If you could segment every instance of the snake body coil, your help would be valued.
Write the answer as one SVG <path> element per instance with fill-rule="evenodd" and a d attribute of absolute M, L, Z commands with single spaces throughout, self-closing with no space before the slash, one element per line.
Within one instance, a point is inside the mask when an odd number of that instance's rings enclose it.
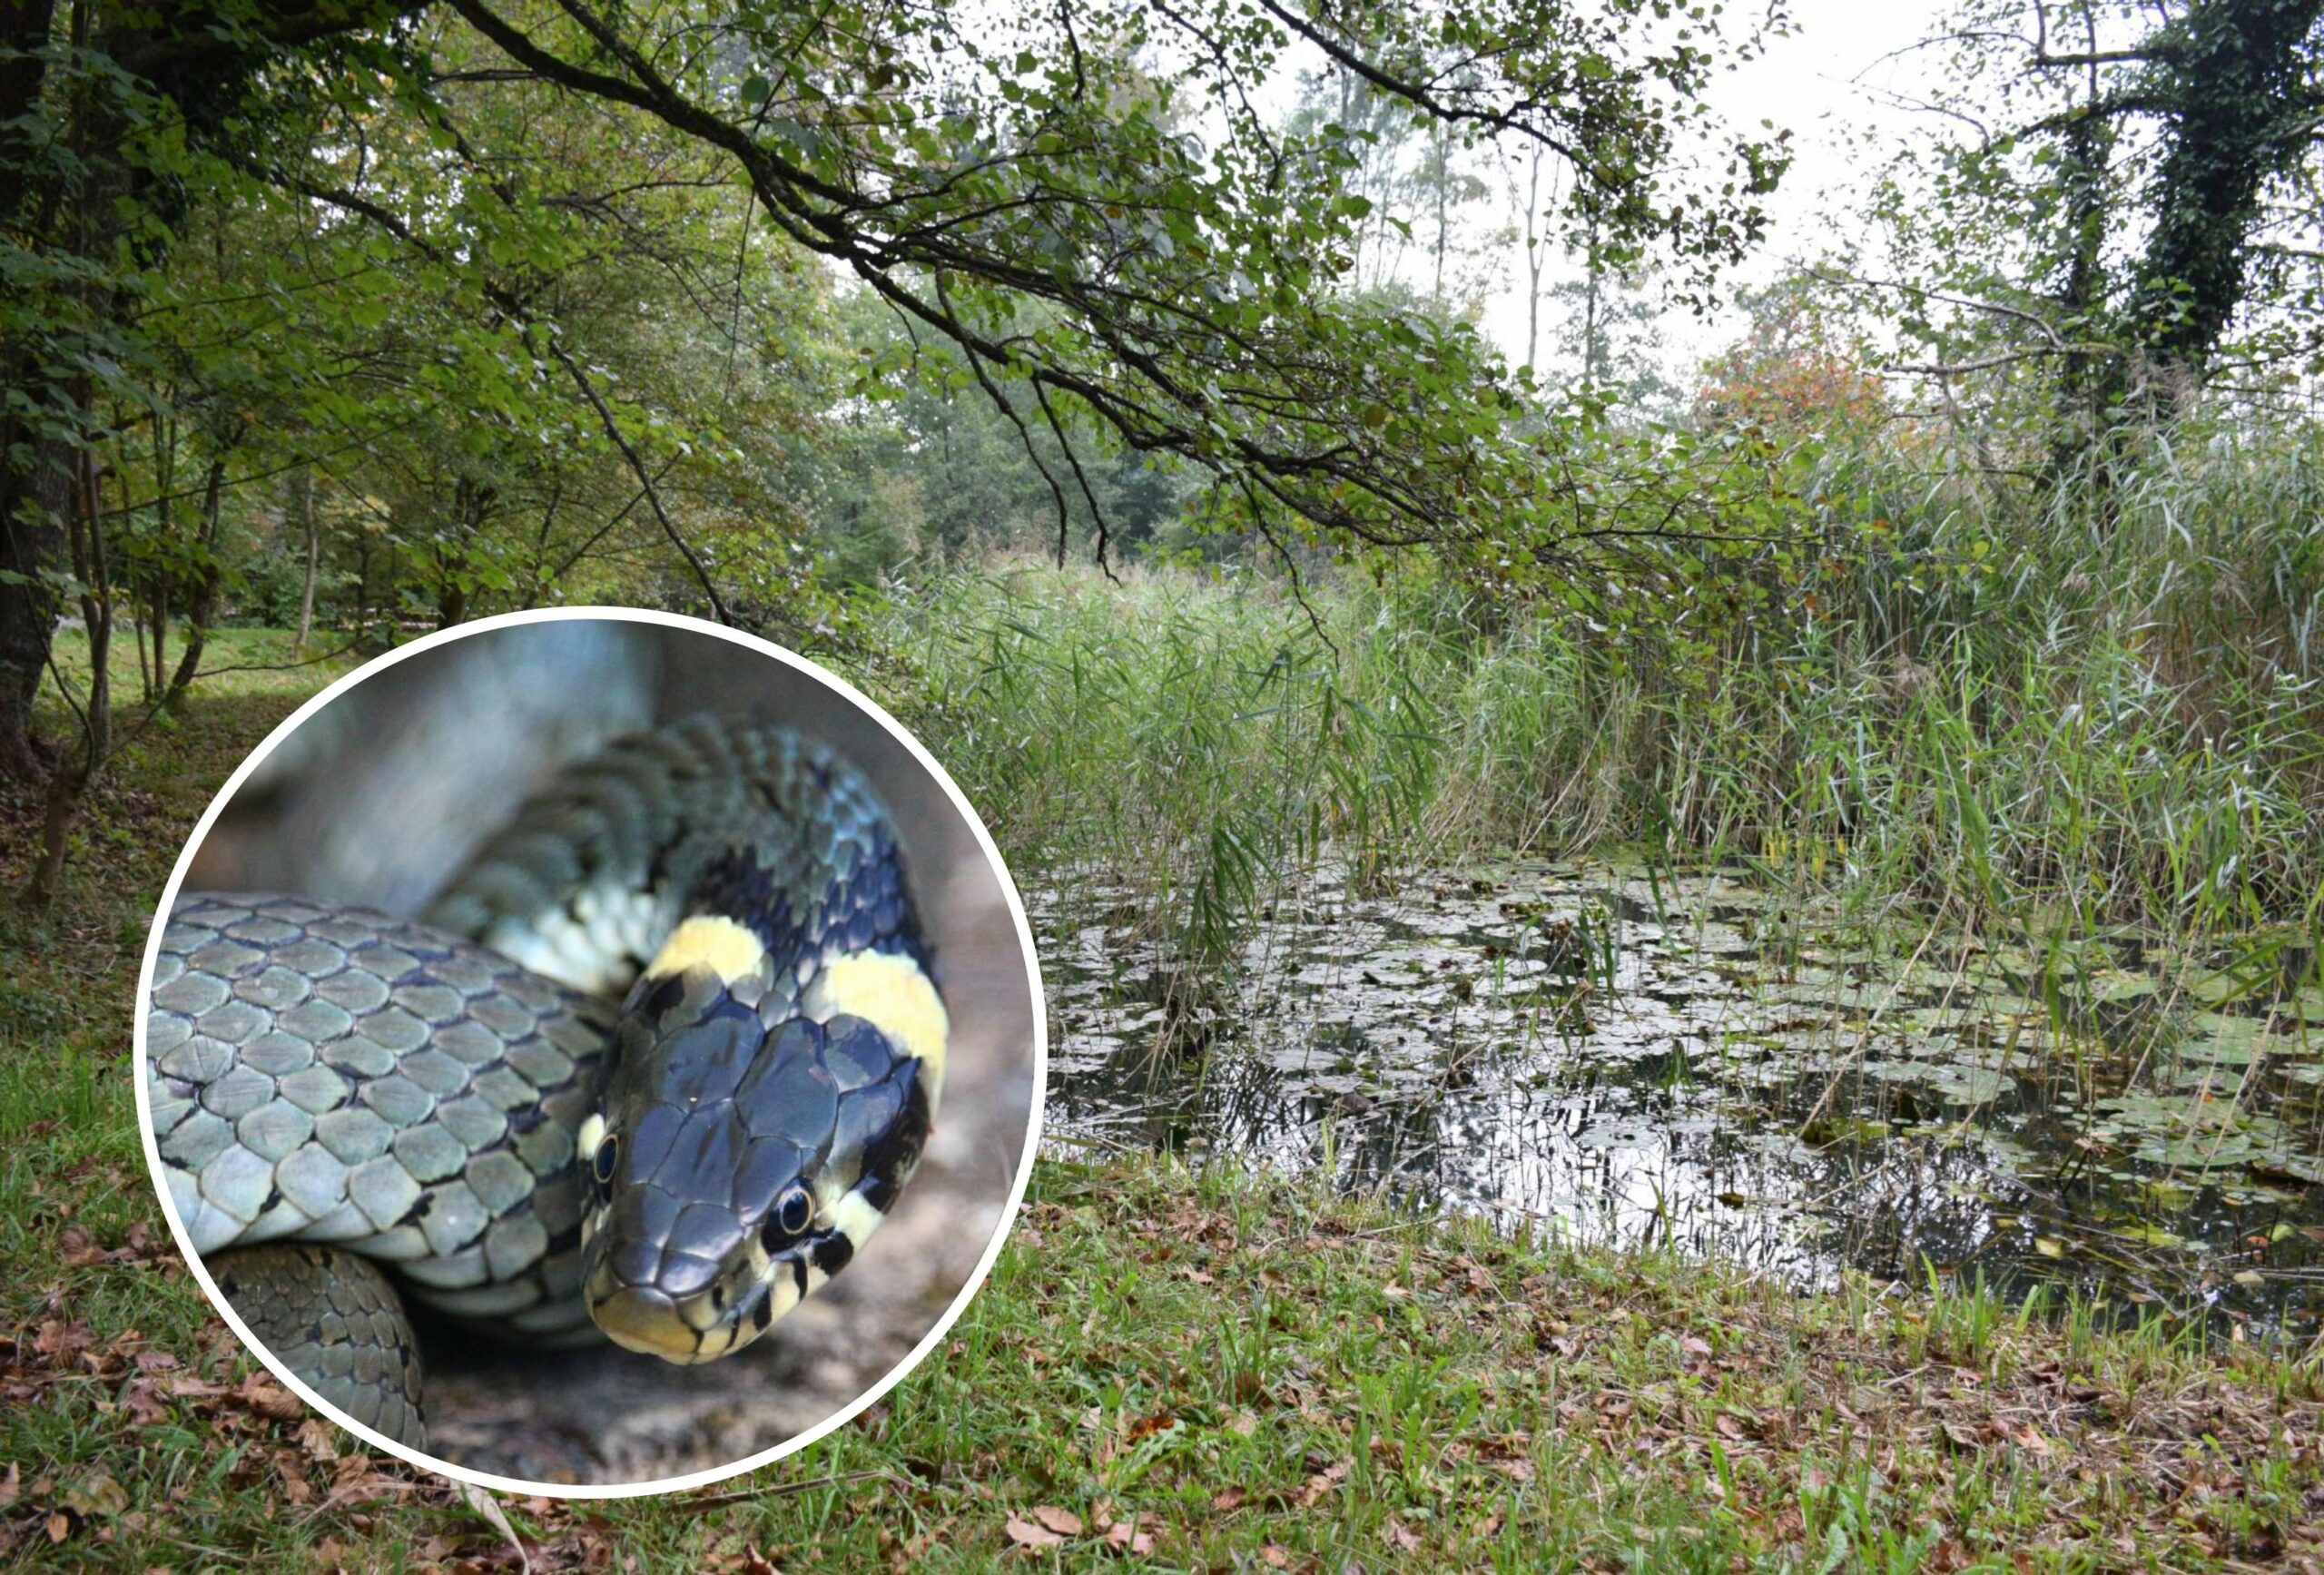
<path fill-rule="evenodd" d="M 854 770 L 785 730 L 694 720 L 614 744 L 529 802 L 417 922 L 294 897 L 187 895 L 173 908 L 159 949 L 146 1029 L 151 1122 L 175 1211 L 226 1295 L 269 1348 L 340 1410 L 416 1447 L 424 1444 L 417 1351 L 399 1302 L 406 1294 L 486 1331 L 531 1339 L 586 1334 L 683 1363 L 737 1350 L 846 1265 L 891 1206 L 916 1164 L 940 1096 L 949 1028 L 886 810 Z"/>

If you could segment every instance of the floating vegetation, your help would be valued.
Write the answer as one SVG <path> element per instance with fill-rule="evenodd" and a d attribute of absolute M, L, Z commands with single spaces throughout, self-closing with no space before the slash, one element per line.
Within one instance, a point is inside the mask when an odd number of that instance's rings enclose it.
<path fill-rule="evenodd" d="M 2119 1303 L 2298 1328 L 2324 1310 L 2324 994 L 2232 956 L 2175 956 L 2133 935 L 2076 943 L 1885 930 L 1758 888 L 1744 871 L 1658 871 L 1593 863 L 1518 861 L 1488 870 L 1408 878 L 1385 893 L 1327 870 L 1282 894 L 1242 939 L 1190 1035 L 1172 1017 L 1160 945 L 1107 917 L 1122 903 L 1098 879 L 1060 878 L 1036 905 L 1054 991 L 1051 1130 L 1078 1139 L 1176 1148 L 1211 1147 L 1572 1237 L 1716 1252 L 1807 1285 L 1829 1285 L 1843 1264 L 1919 1285 L 1930 1267 L 1996 1284 L 2057 1279 Z"/>

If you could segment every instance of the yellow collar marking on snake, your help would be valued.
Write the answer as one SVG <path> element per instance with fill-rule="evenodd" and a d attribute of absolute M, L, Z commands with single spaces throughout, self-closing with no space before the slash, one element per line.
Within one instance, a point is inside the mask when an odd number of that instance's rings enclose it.
<path fill-rule="evenodd" d="M 829 960 L 809 986 L 802 1002 L 806 1016 L 824 1024 L 842 1013 L 862 1018 L 876 1026 L 901 1048 L 924 1063 L 931 1091 L 943 1074 L 949 1034 L 949 1015 L 932 981 L 911 957 L 899 952 L 870 951 L 847 954 Z"/>
<path fill-rule="evenodd" d="M 732 986 L 752 974 L 765 957 L 765 947 L 747 926 L 724 916 L 696 916 L 686 919 L 669 936 L 644 974 L 649 981 L 677 974 L 693 966 L 706 966 L 723 982 Z"/>

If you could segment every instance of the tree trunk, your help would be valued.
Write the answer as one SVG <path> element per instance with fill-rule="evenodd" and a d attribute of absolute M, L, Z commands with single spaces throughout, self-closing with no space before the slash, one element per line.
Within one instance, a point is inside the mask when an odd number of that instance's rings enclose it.
<path fill-rule="evenodd" d="M 303 527 L 305 555 L 299 619 L 293 645 L 293 656 L 302 655 L 311 630 L 319 565 L 320 536 L 315 509 L 312 467 L 301 466 L 294 483 L 293 494 Z"/>
<path fill-rule="evenodd" d="M 29 458 L 22 463 L 0 462 L 0 778 L 26 780 L 46 770 L 45 753 L 32 731 L 32 708 L 45 672 L 60 603 L 54 571 L 62 565 L 64 510 L 69 507 L 69 453 L 60 442 L 36 438 L 27 443 Z M 21 428 L 13 421 L 0 423 L 0 434 L 14 453 Z"/>
<path fill-rule="evenodd" d="M 121 111 L 128 94 L 147 89 L 202 107 L 231 103 L 239 96 L 218 89 L 250 78 L 280 44 L 300 44 L 386 23 L 422 0 L 242 0 L 102 7 L 87 0 L 72 7 L 70 42 L 83 55 L 54 56 L 59 8 L 54 0 L 8 0 L 0 6 L 0 231 L 43 260 L 63 259 L 108 270 L 134 217 L 144 264 L 159 261 L 182 194 L 173 175 L 159 176 L 125 152 L 133 122 Z M 31 731 L 31 710 L 47 660 L 58 608 L 56 575 L 63 563 L 76 445 L 65 430 L 78 418 L 88 433 L 86 414 L 54 408 L 55 373 L 37 346 L 17 345 L 0 352 L 0 778 L 22 779 L 45 768 Z M 110 320 L 118 327 L 128 321 L 126 298 L 113 304 Z M 66 69 L 58 59 L 96 62 Z"/>
<path fill-rule="evenodd" d="M 210 625 L 216 615 L 221 576 L 215 555 L 219 541 L 226 459 L 223 451 L 212 458 L 205 480 L 203 500 L 202 551 L 187 611 L 187 631 L 184 651 L 162 703 L 166 709 L 177 707 L 198 673 Z"/>
<path fill-rule="evenodd" d="M 25 179 L 34 167 L 33 144 L 40 134 L 33 117 L 43 90 L 47 63 L 44 48 L 50 42 L 54 21 L 54 0 L 10 0 L 0 7 L 0 219 L 15 221 L 33 198 Z"/>
<path fill-rule="evenodd" d="M 2269 182 L 2297 168 L 2315 135 L 2315 111 L 2306 97 L 2307 41 L 2324 12 L 2324 0 L 2196 0 L 2174 34 L 2172 50 L 2157 57 L 2171 118 L 2156 178 L 2153 227 L 2137 268 L 2131 306 L 2132 323 L 2156 374 L 2150 401 L 2168 407 L 2192 394 L 2245 294 L 2250 236 Z"/>
<path fill-rule="evenodd" d="M 53 905 L 60 888 L 73 826 L 88 791 L 109 757 L 112 741 L 110 658 L 113 614 L 109 571 L 93 459 L 84 456 L 79 501 L 69 539 L 70 559 L 80 588 L 79 603 L 88 641 L 91 677 L 80 708 L 82 736 L 76 744 L 59 751 L 44 805 L 40 852 L 20 900 L 25 907 L 41 911 Z"/>
<path fill-rule="evenodd" d="M 159 584 L 151 605 L 152 632 L 154 678 L 153 690 L 147 698 L 157 701 L 163 692 L 162 674 L 166 667 L 165 648 L 169 619 L 168 588 L 166 584 Z"/>

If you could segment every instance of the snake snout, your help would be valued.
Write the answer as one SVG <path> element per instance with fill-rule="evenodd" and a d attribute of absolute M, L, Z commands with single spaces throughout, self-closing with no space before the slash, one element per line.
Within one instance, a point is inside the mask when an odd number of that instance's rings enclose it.
<path fill-rule="evenodd" d="M 689 1363 L 700 1359 L 701 1337 L 683 1318 L 675 1301 L 651 1286 L 625 1285 L 601 1299 L 592 1291 L 591 1311 L 594 1320 L 609 1339 L 627 1349 L 679 1363 Z"/>
<path fill-rule="evenodd" d="M 748 1337 L 740 1329 L 752 1298 L 752 1286 L 733 1261 L 721 1261 L 633 1238 L 591 1256 L 586 1290 L 592 1317 L 607 1336 L 622 1346 L 682 1363 L 706 1361 L 727 1353 Z"/>

